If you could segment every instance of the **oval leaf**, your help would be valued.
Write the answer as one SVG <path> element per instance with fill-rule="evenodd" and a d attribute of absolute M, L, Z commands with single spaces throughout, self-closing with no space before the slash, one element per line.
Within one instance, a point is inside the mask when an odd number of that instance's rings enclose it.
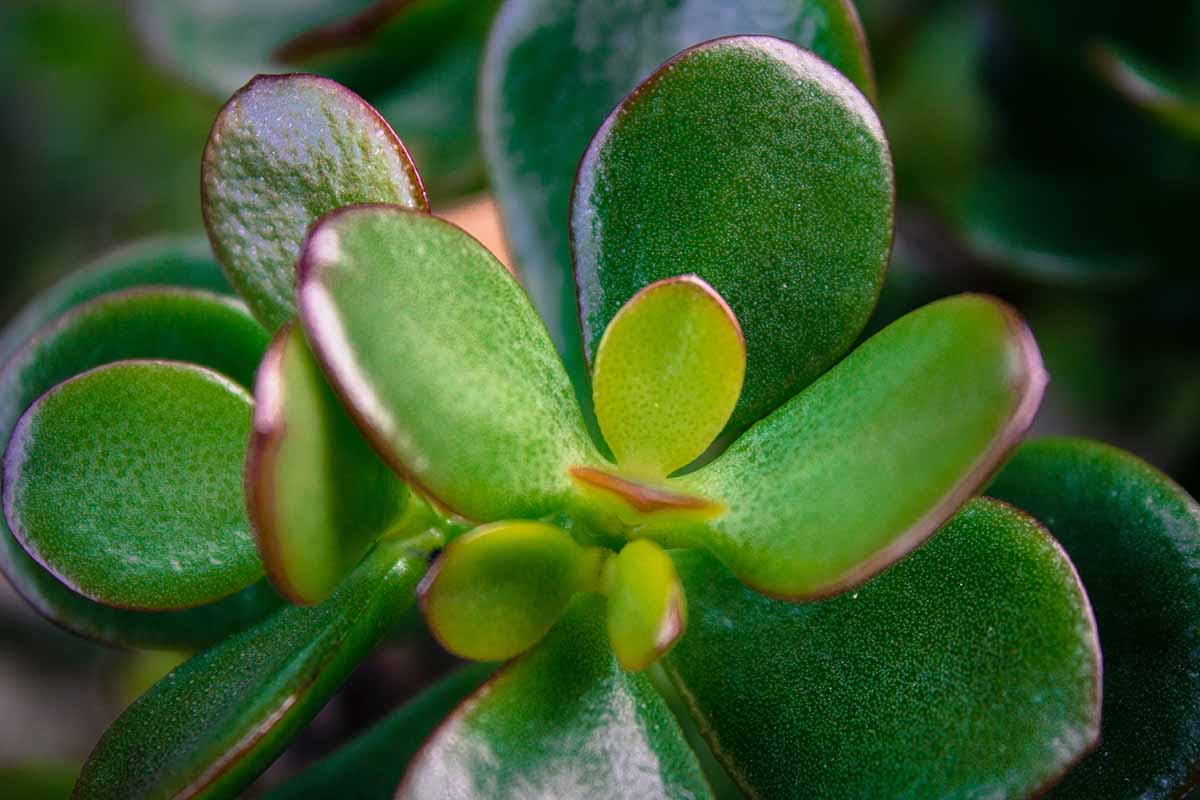
<path fill-rule="evenodd" d="M 406 506 L 408 490 L 365 441 L 326 382 L 298 326 L 287 325 L 276 335 L 257 375 L 252 435 L 246 454 L 245 482 L 247 507 L 262 560 L 273 585 L 294 603 L 313 604 L 323 601 L 379 537 L 398 521 Z"/>
<path fill-rule="evenodd" d="M 923 548 L 853 594 L 817 604 L 783 604 L 744 588 L 715 561 L 696 550 L 675 555 L 693 610 L 688 634 L 662 662 L 693 710 L 715 753 L 746 792 L 754 797 L 791 797 L 803 786 L 806 796 L 825 798 L 907 798 L 1028 797 L 1047 787 L 1097 742 L 1100 714 L 1100 655 L 1091 610 L 1074 570 L 1058 546 L 1032 518 L 992 500 L 975 500 Z"/>
<path fill-rule="evenodd" d="M 673 563 L 663 549 L 649 540 L 636 540 L 628 544 L 608 562 L 605 575 L 605 592 L 608 598 L 607 619 L 608 636 L 619 662 L 627 670 L 638 671 L 646 668 L 668 651 L 685 631 L 687 616 L 686 598 Z"/>
<path fill-rule="evenodd" d="M 738 322 L 720 295 L 697 276 L 683 276 L 653 283 L 638 292 L 612 320 L 598 347 L 593 379 L 594 405 L 599 427 L 623 472 L 650 477 L 663 477 L 695 460 L 725 426 L 741 392 L 746 363 L 745 343 Z"/>
<path fill-rule="evenodd" d="M 429 210 L 420 179 L 402 143 L 381 116 L 359 96 L 331 80 L 312 75 L 258 75 L 232 97 L 216 118 L 202 161 L 202 210 L 213 249 L 235 287 L 267 328 L 274 330 L 294 314 L 295 265 L 306 230 L 321 214 L 353 203 L 384 202 L 420 210 Z"/>
<path fill-rule="evenodd" d="M 492 26 L 480 80 L 480 127 L 492 185 L 501 206 L 510 243 L 537 308 L 546 321 L 582 396 L 588 381 L 578 322 L 575 284 L 571 277 L 570 238 L 564 224 L 580 157 L 606 114 L 663 62 L 685 48 L 723 35 L 753 33 L 778 36 L 815 51 L 872 97 L 874 84 L 864 37 L 853 4 L 845 0 L 758 0 L 732 3 L 727 0 L 691 0 L 685 3 L 665 3 L 653 0 L 617 4 L 607 0 L 507 0 Z M 676 272 L 692 271 L 688 256 Z"/>
<path fill-rule="evenodd" d="M 425 577 L 418 592 L 429 629 L 446 648 L 461 657 L 484 661 L 500 661 L 516 656 L 538 642 L 551 629 L 576 593 L 597 587 L 605 550 L 581 547 L 563 529 L 541 522 L 501 522 L 483 526 L 451 542 Z"/>
<path fill-rule="evenodd" d="M 155 358 L 197 362 L 249 383 L 269 338 L 240 303 L 201 292 L 172 289 L 140 289 L 111 293 L 78 306 L 32 337 L 0 370 L 0 440 L 6 443 L 19 415 L 45 391 L 79 373 L 120 359 Z M 129 646 L 197 649 L 247 625 L 278 604 L 278 597 L 264 582 L 213 605 L 183 611 L 146 613 L 98 605 L 71 591 L 34 561 L 0 522 L 0 566 L 15 589 L 41 613 L 57 623 L 91 638 Z M 182 267 L 179 273 L 154 266 L 172 263 L 149 254 L 145 263 L 123 261 L 111 272 L 100 268 L 62 286 L 70 289 L 62 297 L 72 297 L 77 286 L 87 291 L 120 285 L 126 275 L 163 276 L 206 274 L 205 268 Z M 116 276 L 116 284 L 107 283 L 110 275 Z"/>
<path fill-rule="evenodd" d="M 373 551 L 329 600 L 315 608 L 288 606 L 252 628 L 231 637 L 183 664 L 127 709 L 105 733 L 85 764 L 75 791 L 75 800 L 106 800 L 234 797 L 269 765 L 310 720 L 411 603 L 413 589 L 424 565 L 424 554 L 402 541 L 386 543 Z"/>
<path fill-rule="evenodd" d="M 349 208 L 326 216 L 309 234 L 301 263 L 300 313 L 309 342 L 335 387 L 386 460 L 439 501 L 464 516 L 483 521 L 511 518 L 538 518 L 562 509 L 574 492 L 566 469 L 597 459 L 568 380 L 543 325 L 516 281 L 481 245 L 450 223 L 391 206 Z"/>
<path fill-rule="evenodd" d="M 687 271 L 703 277 L 729 304 L 745 332 L 747 363 L 745 386 L 730 426 L 738 430 L 764 415 L 821 374 L 850 347 L 866 323 L 878 297 L 892 242 L 893 184 L 891 160 L 881 124 L 868 100 L 844 76 L 812 53 L 779 39 L 741 36 L 704 43 L 671 59 L 624 100 L 602 125 L 581 161 L 571 208 L 573 247 L 584 340 L 589 355 L 595 352 L 604 329 L 623 305 L 646 284 Z"/>
<path fill-rule="evenodd" d="M 984 296 L 964 295 L 931 304 L 900 319 L 869 340 L 812 386 L 743 435 L 716 461 L 671 483 L 678 490 L 726 505 L 728 511 L 707 524 L 683 531 L 648 527 L 638 532 L 645 537 L 706 547 L 746 584 L 778 597 L 809 598 L 836 594 L 882 570 L 924 540 L 986 482 L 1027 429 L 1040 402 L 1046 379 L 1035 342 L 1024 324 L 1011 308 Z"/>
<path fill-rule="evenodd" d="M 106 604 L 144 610 L 185 608 L 217 600 L 249 585 L 263 575 L 243 509 L 240 482 L 242 457 L 249 429 L 251 397 L 227 379 L 205 368 L 169 362 L 129 361 L 101 367 L 58 385 L 33 404 L 17 422 L 4 457 L 4 510 L 9 527 L 26 551 L 60 580 L 84 596 Z"/>
<path fill-rule="evenodd" d="M 1200 775 L 1200 743 L 1194 734 L 1200 719 L 1200 550 L 1200 507 L 1186 492 L 1155 469 L 1127 453 L 1097 442 L 1052 438 L 1024 444 L 987 491 L 1038 516 L 1059 540 L 1077 565 L 1095 608 L 1104 655 L 1104 713 L 1101 744 L 1051 795 L 1056 798 L 1136 797 L 1154 800 L 1182 797 Z"/>
<path fill-rule="evenodd" d="M 396 795 L 396 800 L 441 800 L 445 798 L 492 800 L 507 797 L 669 798 L 711 798 L 696 759 L 667 706 L 644 677 L 622 671 L 605 642 L 602 600 L 594 596 L 581 596 L 539 646 L 505 668 L 456 709 L 437 730 L 414 759 Z"/>

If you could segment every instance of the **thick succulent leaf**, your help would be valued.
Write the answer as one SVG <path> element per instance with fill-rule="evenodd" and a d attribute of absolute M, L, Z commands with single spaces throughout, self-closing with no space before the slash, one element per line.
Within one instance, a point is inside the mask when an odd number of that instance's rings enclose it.
<path fill-rule="evenodd" d="M 731 3 L 726 0 L 691 0 L 685 3 L 664 3 L 659 0 L 613 3 L 609 0 L 507 0 L 490 33 L 480 89 L 480 125 L 492 183 L 503 210 L 506 228 L 520 271 L 541 314 L 546 321 L 582 395 L 586 391 L 587 373 L 581 345 L 566 219 L 578 160 L 607 113 L 665 60 L 689 46 L 723 35 L 753 33 L 779 36 L 814 50 L 871 95 L 874 87 L 865 41 L 852 4 L 846 0 L 761 0 Z M 693 271 L 688 256 L 676 272 Z"/>
<path fill-rule="evenodd" d="M 56 386 L 36 401 L 17 421 L 4 456 L 3 509 L 11 532 L 31 556 L 74 591 L 106 605 L 144 610 L 189 608 L 223 598 L 263 577 L 245 512 L 241 489 L 241 463 L 250 425 L 251 398 L 243 389 L 211 370 L 178 362 L 124 361 L 92 370 Z"/>
<path fill-rule="evenodd" d="M 334 81 L 312 75 L 258 75 L 228 101 L 215 121 L 202 161 L 202 211 L 213 249 L 236 289 L 263 323 L 274 330 L 294 314 L 295 265 L 303 238 L 311 223 L 325 212 L 354 203 L 385 202 L 425 211 L 428 207 L 421 181 L 402 143 L 380 115 L 357 95 Z"/>
<path fill-rule="evenodd" d="M 516 281 L 478 242 L 447 222 L 394 207 L 377 206 L 346 209 L 325 216 L 307 238 L 300 267 L 300 311 L 307 337 L 332 382 L 384 458 L 440 502 L 464 516 L 482 521 L 541 517 L 563 508 L 572 494 L 567 468 L 597 460 L 568 380 L 544 326 Z"/>
<path fill-rule="evenodd" d="M 1200 722 L 1200 507 L 1184 490 L 1153 468 L 1125 452 L 1095 442 L 1049 438 L 1024 444 L 988 491 L 1038 516 L 1061 542 L 1077 566 L 1095 608 L 1104 656 L 1104 713 L 1101 745 L 1050 795 L 1056 798 L 1138 797 L 1153 800 L 1181 797 L 1200 777 L 1200 740 L 1194 735 Z"/>
<path fill-rule="evenodd" d="M 642 539 L 628 543 L 606 566 L 604 581 L 607 600 L 607 626 L 610 642 L 617 659 L 625 669 L 636 671 L 645 669 L 670 649 L 686 629 L 687 609 L 685 596 L 671 558 L 662 548 L 650 541 Z"/>
<path fill-rule="evenodd" d="M 287 606 L 254 627 L 229 638 L 178 667 L 124 712 L 99 742 L 82 771 L 75 795 L 76 800 L 234 797 L 277 757 L 412 602 L 413 589 L 425 565 L 425 554 L 408 541 L 388 541 L 376 548 L 327 602 L 314 608 Z"/>
<path fill-rule="evenodd" d="M 217 370 L 249 386 L 269 337 L 240 303 L 203 292 L 177 289 L 135 289 L 111 293 L 81 304 L 38 332 L 0 370 L 0 440 L 6 443 L 21 412 L 51 387 L 77 374 L 113 361 L 134 358 L 153 358 L 195 362 Z M 0 534 L 0 566 L 15 589 L 40 612 L 61 625 L 99 640 L 133 646 L 197 648 L 244 627 L 278 603 L 276 595 L 262 583 L 216 604 L 178 612 L 143 613 L 98 605 L 69 590 L 25 553 L 6 526 Z M 120 266 L 111 271 L 98 267 L 69 283 L 54 304 L 123 284 L 124 276 L 159 278 L 217 274 L 216 265 L 191 267 L 206 262 L 178 258 L 179 269 L 160 267 L 173 261 L 157 248 L 151 248 L 144 263 L 137 259 L 116 261 Z"/>
<path fill-rule="evenodd" d="M 599 427 L 623 472 L 661 478 L 693 461 L 708 447 L 727 422 L 739 397 L 746 369 L 745 344 L 739 324 L 723 299 L 703 279 L 688 275 L 656 282 L 636 293 L 610 322 L 598 347 L 593 378 L 594 405 Z"/>
<path fill-rule="evenodd" d="M 1200 85 L 1188 87 L 1140 59 L 1124 48 L 1109 43 L 1094 47 L 1092 62 L 1095 70 L 1112 88 L 1131 103 L 1157 118 L 1166 125 L 1192 140 L 1200 141 Z"/>
<path fill-rule="evenodd" d="M 973 501 L 924 547 L 854 593 L 821 603 L 795 605 L 775 601 L 744 588 L 712 558 L 695 550 L 675 554 L 693 608 L 689 632 L 662 662 L 693 710 L 715 753 L 751 797 L 900 798 L 1026 797 L 1051 784 L 1098 740 L 1100 715 L 1100 653 L 1089 603 L 1069 560 L 1035 520 L 1004 504 L 984 499 Z"/>
<path fill-rule="evenodd" d="M 593 354 L 606 327 L 625 302 L 650 282 L 686 272 L 697 274 L 713 286 L 729 304 L 744 330 L 747 356 L 746 383 L 730 424 L 738 430 L 764 415 L 821 374 L 850 347 L 866 323 L 878 297 L 891 246 L 894 201 L 891 161 L 883 129 L 870 103 L 847 78 L 809 51 L 776 38 L 741 36 L 707 42 L 674 57 L 629 95 L 601 126 L 581 161 L 571 208 L 573 250 L 585 348 Z"/>
<path fill-rule="evenodd" d="M 451 541 L 419 586 L 420 603 L 430 630 L 447 649 L 461 657 L 484 661 L 500 661 L 516 656 L 533 646 L 551 629 L 577 592 L 594 590 L 599 584 L 606 550 L 581 547 L 565 530 L 546 523 L 527 521 L 508 521 L 485 525 Z"/>
<path fill-rule="evenodd" d="M 462 701 L 479 687 L 496 668 L 490 664 L 474 664 L 465 667 L 442 679 L 326 758 L 299 773 L 280 787 L 265 795 L 264 800 L 327 800 L 333 796 L 342 800 L 392 800 L 410 760 L 441 721 Z"/>
<path fill-rule="evenodd" d="M 39 329 L 73 307 L 103 294 L 144 285 L 162 285 L 194 288 L 229 294 L 231 290 L 212 254 L 207 240 L 202 236 L 163 236 L 140 241 L 118 249 L 68 276 L 27 303 L 4 327 L 0 335 L 0 363 L 4 362 Z"/>
<path fill-rule="evenodd" d="M 273 585 L 291 601 L 310 605 L 324 601 L 378 538 L 398 522 L 408 503 L 408 489 L 365 441 L 326 382 L 298 326 L 287 325 L 275 336 L 256 377 L 253 431 L 246 453 L 245 480 L 247 507 L 264 567 Z"/>
<path fill-rule="evenodd" d="M 868 579 L 923 541 L 991 477 L 1032 421 L 1046 382 L 1038 350 L 1028 329 L 1012 309 L 986 296 L 963 295 L 933 303 L 904 317 L 874 336 L 807 390 L 748 431 L 712 464 L 672 482 L 675 489 L 725 505 L 728 510 L 702 527 L 680 528 L 647 526 L 639 534 L 665 542 L 707 548 L 746 584 L 772 595 L 793 598 L 828 596 Z"/>
<path fill-rule="evenodd" d="M 558 625 L 539 646 L 501 671 L 454 711 L 436 731 L 413 760 L 396 796 L 397 800 L 526 797 L 646 798 L 707 798 L 711 796 L 695 756 L 666 705 L 644 677 L 623 671 L 610 651 L 603 626 L 603 600 L 587 594 L 578 598 Z"/>

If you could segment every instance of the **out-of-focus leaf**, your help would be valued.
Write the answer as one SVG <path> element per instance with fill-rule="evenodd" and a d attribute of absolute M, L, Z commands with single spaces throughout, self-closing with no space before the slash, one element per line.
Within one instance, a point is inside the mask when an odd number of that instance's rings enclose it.
<path fill-rule="evenodd" d="M 62 764 L 32 764 L 30 765 L 0 767 L 0 785 L 6 796 L 18 800 L 69 800 L 79 768 Z"/>
<path fill-rule="evenodd" d="M 1119 46 L 1100 44 L 1093 49 L 1093 67 L 1103 80 L 1131 103 L 1149 113 L 1180 134 L 1194 140 L 1200 141 L 1200 86 L 1186 86 Z"/>

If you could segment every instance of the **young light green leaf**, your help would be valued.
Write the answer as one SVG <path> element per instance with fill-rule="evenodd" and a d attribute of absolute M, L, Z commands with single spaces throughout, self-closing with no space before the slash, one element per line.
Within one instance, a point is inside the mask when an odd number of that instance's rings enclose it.
<path fill-rule="evenodd" d="M 252 435 L 246 452 L 245 479 L 247 507 L 262 560 L 273 585 L 291 601 L 311 605 L 324 601 L 376 540 L 400 519 L 408 499 L 407 488 L 365 441 L 326 382 L 298 326 L 288 325 L 279 331 L 268 350 L 257 375 Z"/>
<path fill-rule="evenodd" d="M 423 580 L 418 592 L 429 629 L 448 650 L 462 657 L 482 661 L 501 661 L 518 655 L 537 643 L 551 629 L 576 593 L 593 590 L 599 586 L 606 550 L 582 547 L 564 530 L 543 522 L 507 521 L 482 526 L 450 542 Z"/>
<path fill-rule="evenodd" d="M 920 544 L 988 480 L 1030 425 L 1047 381 L 1033 336 L 1012 309 L 986 296 L 963 295 L 929 304 L 885 328 L 801 394 L 748 431 L 711 465 L 671 482 L 672 488 L 724 505 L 729 511 L 701 526 L 645 526 L 638 534 L 676 545 L 706 547 L 746 584 L 774 596 L 809 599 L 838 593 L 869 578 Z"/>
<path fill-rule="evenodd" d="M 717 562 L 699 551 L 678 552 L 675 559 L 693 607 L 688 634 L 663 661 L 718 757 L 750 797 L 791 797 L 803 786 L 805 795 L 826 800 L 865 798 L 1030 797 L 1044 791 L 1098 741 L 1100 718 L 1100 652 L 1088 599 L 1061 547 L 1031 518 L 999 502 L 975 499 L 924 547 L 854 593 L 821 603 L 792 604 L 775 601 L 745 588 Z"/>
<path fill-rule="evenodd" d="M 75 307 L 29 340 L 0 370 L 0 441 L 6 442 L 20 414 L 44 392 L 79 373 L 120 359 L 154 358 L 196 362 L 249 384 L 269 338 L 240 303 L 203 292 L 174 289 L 136 289 L 110 293 Z M 71 591 L 40 566 L 22 548 L 1 522 L 0 565 L 11 584 L 33 607 L 57 623 L 91 638 L 128 646 L 196 649 L 246 626 L 279 603 L 276 594 L 262 582 L 221 602 L 184 611 L 147 613 L 98 605 Z M 167 257 L 173 247 L 149 248 L 144 258 L 121 259 L 113 270 L 96 267 L 46 297 L 63 299 L 86 296 L 91 290 L 122 285 L 127 276 L 156 278 L 202 276 L 219 277 L 219 268 L 183 258 L 176 262 Z"/>
<path fill-rule="evenodd" d="M 893 222 L 892 165 L 883 129 L 870 103 L 849 80 L 812 53 L 788 42 L 768 37 L 737 36 L 704 43 L 671 59 L 627 97 L 601 126 L 581 161 L 571 208 L 573 250 L 585 347 L 593 355 L 607 325 L 636 291 L 657 280 L 692 271 L 714 287 L 734 311 L 744 333 L 747 358 L 745 385 L 729 427 L 739 430 L 761 417 L 823 373 L 853 344 L 875 305 L 889 256 Z"/>
<path fill-rule="evenodd" d="M 663 549 L 649 540 L 639 539 L 627 544 L 619 554 L 609 560 L 605 568 L 604 585 L 607 602 L 607 627 L 609 639 L 617 659 L 625 669 L 633 671 L 643 670 L 666 653 L 685 632 L 687 621 L 686 598 L 672 560 Z"/>
<path fill-rule="evenodd" d="M 1045 439 L 1024 444 L 987 491 L 1038 516 L 1060 542 L 1077 566 L 1095 608 L 1104 656 L 1104 712 L 1101 746 L 1066 777 L 1051 795 L 1055 798 L 1139 797 L 1149 800 L 1183 797 L 1200 776 L 1200 742 L 1193 734 L 1200 719 L 1200 651 L 1196 644 L 1200 631 L 1200 509 L 1194 499 L 1164 475 L 1130 454 L 1096 442 L 1066 439 Z"/>
<path fill-rule="evenodd" d="M 74 797 L 78 800 L 106 800 L 235 797 L 281 753 L 411 603 L 413 589 L 424 567 L 425 555 L 411 543 L 396 541 L 378 546 L 326 603 L 313 608 L 288 606 L 252 628 L 231 637 L 183 664 L 127 709 L 102 738 L 84 766 Z"/>
<path fill-rule="evenodd" d="M 432 217 L 386 206 L 347 208 L 324 217 L 306 240 L 300 267 L 299 309 L 307 337 L 332 383 L 385 459 L 428 493 L 457 513 L 481 521 L 539 518 L 564 508 L 574 492 L 566 469 L 598 460 L 568 380 L 543 325 L 518 284 L 495 258 L 459 228 Z"/>
<path fill-rule="evenodd" d="M 522 275 L 565 360 L 581 396 L 586 394 L 588 379 L 578 323 L 575 282 L 571 279 L 570 238 L 564 223 L 580 156 L 607 113 L 663 62 L 685 48 L 719 36 L 752 33 L 779 36 L 812 50 L 848 77 L 871 98 L 875 90 L 866 43 L 853 4 L 845 0 L 691 0 L 685 3 L 665 3 L 655 0 L 615 3 L 610 0 L 507 0 L 492 27 L 481 76 L 480 105 L 481 131 L 493 187 L 503 211 L 506 230 Z M 687 260 L 675 266 L 675 273 L 693 272 Z"/>
<path fill-rule="evenodd" d="M 611 321 L 598 347 L 593 376 L 594 407 L 599 426 L 623 473 L 660 479 L 696 459 L 724 427 L 738 400 L 746 368 L 745 344 L 739 324 L 721 296 L 697 276 L 683 276 L 656 282 L 638 292 Z"/>
<path fill-rule="evenodd" d="M 643 676 L 623 671 L 612 655 L 603 631 L 603 601 L 597 596 L 579 596 L 554 630 L 533 650 L 498 673 L 452 713 L 414 757 L 395 800 L 476 800 L 512 797 L 584 797 L 600 800 L 623 798 L 712 798 L 699 766 L 665 703 Z"/>
<path fill-rule="evenodd" d="M 258 75 L 231 98 L 216 118 L 202 161 L 202 211 L 213 249 L 235 287 L 267 328 L 274 330 L 294 314 L 295 265 L 304 236 L 311 223 L 327 211 L 355 203 L 384 202 L 424 211 L 429 209 L 420 179 L 402 143 L 381 116 L 360 97 L 332 80 L 312 75 Z"/>
<path fill-rule="evenodd" d="M 31 556 L 72 589 L 93 600 L 118 607 L 146 610 L 187 608 L 223 598 L 263 577 L 241 498 L 241 461 L 249 429 L 251 397 L 229 380 L 210 370 L 175 362 L 125 361 L 92 370 L 53 388 L 30 407 L 16 424 L 4 457 L 4 512 L 11 532 Z"/>

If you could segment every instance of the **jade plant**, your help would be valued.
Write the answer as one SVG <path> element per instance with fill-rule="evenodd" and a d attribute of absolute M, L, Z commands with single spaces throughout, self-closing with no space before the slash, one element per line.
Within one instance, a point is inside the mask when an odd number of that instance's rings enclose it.
<path fill-rule="evenodd" d="M 1200 507 L 1167 478 L 1124 452 L 1081 439 L 1022 442 L 1048 380 L 1034 337 L 1014 308 L 984 294 L 950 296 L 912 312 L 860 343 L 890 260 L 894 174 L 853 9 L 814 3 L 792 36 L 726 35 L 682 50 L 632 88 L 585 142 L 559 215 L 496 181 L 519 263 L 544 316 L 515 276 L 466 232 L 432 215 L 417 167 L 393 129 L 361 98 L 331 79 L 303 74 L 259 76 L 238 91 L 218 114 L 202 159 L 202 211 L 216 265 L 191 242 L 160 241 L 85 271 L 30 306 L 0 343 L 11 352 L 0 375 L 5 535 L 0 559 L 11 582 L 45 616 L 82 634 L 119 645 L 196 651 L 127 709 L 97 744 L 75 786 L 76 798 L 235 797 L 269 765 L 415 603 L 436 640 L 471 661 L 323 762 L 272 791 L 272 797 L 1024 797 L 1054 790 L 1068 797 L 1178 796 L 1196 776 Z M 582 10 L 515 1 L 502 9 L 487 52 L 501 91 L 485 87 L 484 116 L 494 170 L 563 189 L 556 153 L 538 167 L 527 145 L 555 132 L 516 113 L 539 95 L 539 38 Z M 569 241 L 574 290 L 561 292 L 560 242 Z"/>

